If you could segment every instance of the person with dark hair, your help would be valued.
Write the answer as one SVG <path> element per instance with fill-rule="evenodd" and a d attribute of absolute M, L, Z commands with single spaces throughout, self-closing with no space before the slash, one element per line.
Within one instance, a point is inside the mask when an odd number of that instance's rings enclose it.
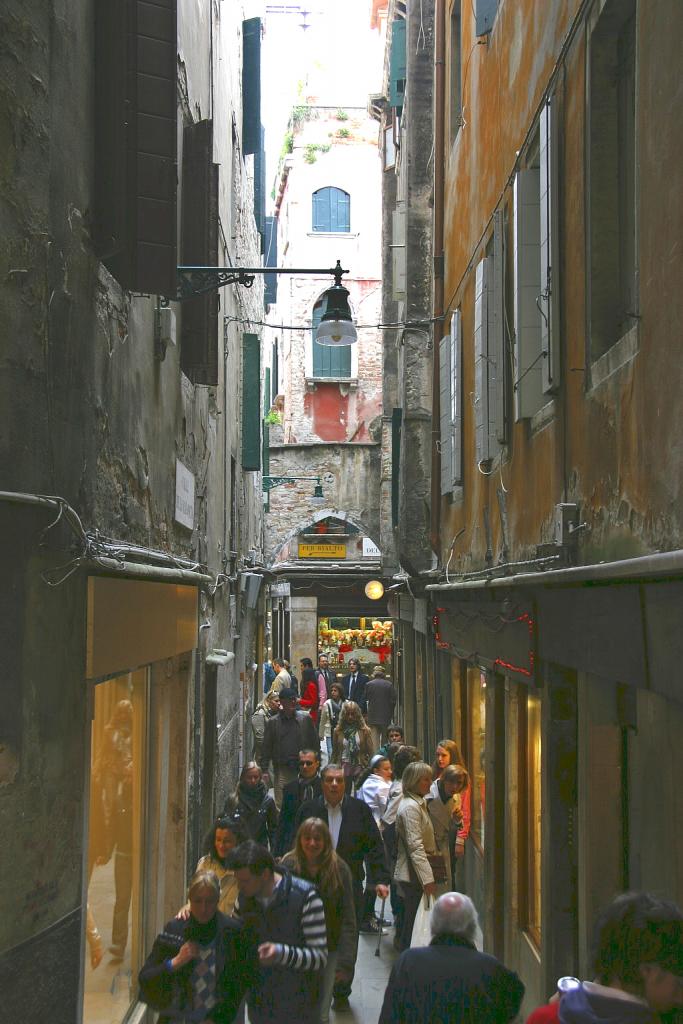
<path fill-rule="evenodd" d="M 277 857 L 281 857 L 292 848 L 296 832 L 295 821 L 298 810 L 303 803 L 319 797 L 322 791 L 320 773 L 321 752 L 319 748 L 315 749 L 304 749 L 299 752 L 299 774 L 297 778 L 283 787 L 283 799 L 273 853 Z"/>
<path fill-rule="evenodd" d="M 278 822 L 278 812 L 274 800 L 268 793 L 260 768 L 256 762 L 250 760 L 242 769 L 237 789 L 228 796 L 225 805 L 225 814 L 237 820 L 243 835 L 265 846 L 269 846 L 274 843 Z"/>
<path fill-rule="evenodd" d="M 645 892 L 629 892 L 617 896 L 603 911 L 596 924 L 593 959 L 594 982 L 565 977 L 558 981 L 558 995 L 549 1004 L 534 1011 L 526 1024 L 575 1024 L 596 1024 L 617 1020 L 626 1024 L 658 1024 L 659 1016 L 683 1007 L 683 911 L 676 905 Z"/>
<path fill-rule="evenodd" d="M 276 865 L 268 849 L 248 840 L 232 851 L 228 863 L 235 874 L 240 889 L 235 914 L 256 938 L 259 967 L 258 975 L 247 997 L 250 1024 L 318 1024 L 320 982 L 327 960 L 327 936 L 323 903 L 314 886 L 306 880 L 293 876 L 285 866 Z"/>
<path fill-rule="evenodd" d="M 274 773 L 273 784 L 276 805 L 281 808 L 283 786 L 296 779 L 298 771 L 299 750 L 319 748 L 319 741 L 316 728 L 309 715 L 297 708 L 297 694 L 290 688 L 284 688 L 280 693 L 281 711 L 266 722 L 262 747 L 258 763 L 265 773 L 272 760 Z M 267 784 L 269 780 L 266 774 L 263 781 Z"/>
<path fill-rule="evenodd" d="M 325 822 L 317 818 L 308 818 L 300 826 L 296 835 L 295 847 L 281 862 L 297 876 L 307 880 L 316 886 L 323 902 L 326 922 L 328 943 L 328 961 L 324 972 L 320 1000 L 320 1024 L 328 1024 L 334 984 L 352 977 L 357 953 L 358 942 L 351 873 L 345 862 L 334 851 L 329 830 Z"/>
<path fill-rule="evenodd" d="M 399 746 L 404 744 L 404 732 L 402 727 L 394 724 L 389 724 L 387 727 L 387 741 L 379 748 L 377 752 L 386 756 L 388 756 L 390 747 L 394 745 Z"/>
<path fill-rule="evenodd" d="M 338 723 L 345 701 L 344 690 L 341 682 L 333 682 L 330 687 L 328 697 L 320 709 L 320 716 L 318 729 L 320 738 L 326 745 L 328 760 L 332 758 L 333 735 Z"/>
<path fill-rule="evenodd" d="M 397 697 L 395 688 L 391 680 L 387 678 L 383 666 L 377 666 L 373 671 L 372 678 L 368 681 L 365 691 L 365 697 L 367 705 L 366 718 L 372 734 L 373 750 L 377 751 L 381 744 L 388 739 L 387 730 L 389 724 L 392 720 Z"/>
<path fill-rule="evenodd" d="M 366 674 L 362 672 L 360 662 L 356 656 L 348 660 L 349 673 L 343 677 L 342 682 L 344 689 L 345 698 L 353 701 L 358 704 L 363 714 L 367 714 L 366 688 L 369 678 Z"/>
<path fill-rule="evenodd" d="M 233 872 L 227 868 L 227 859 L 231 851 L 242 842 L 244 838 L 237 819 L 220 815 L 214 822 L 204 838 L 203 847 L 204 853 L 197 863 L 196 872 L 212 871 L 220 882 L 220 894 L 218 909 L 227 916 L 232 915 L 238 892 L 237 883 Z M 179 912 L 177 917 L 186 920 L 190 917 L 191 908 L 189 900 Z"/>
<path fill-rule="evenodd" d="M 489 954 L 481 952 L 481 932 L 475 907 L 467 896 L 454 892 L 441 895 L 435 904 L 430 917 L 431 940 L 430 945 L 407 949 L 394 964 L 385 993 L 378 1024 L 430 1024 L 465 1021 L 469 1024 L 506 1024 L 518 1015 L 525 989 L 518 976 Z"/>
<path fill-rule="evenodd" d="M 308 713 L 312 721 L 317 727 L 318 719 L 319 695 L 315 671 L 311 668 L 307 668 L 302 671 L 301 688 L 301 694 L 298 702 L 300 708 Z"/>
<path fill-rule="evenodd" d="M 232 1024 L 247 989 L 257 981 L 258 963 L 255 942 L 242 925 L 219 910 L 220 886 L 218 878 L 212 871 L 198 871 L 190 882 L 188 890 L 189 916 L 168 921 L 156 939 L 152 950 L 139 975 L 140 1000 L 160 1012 L 159 1024 L 169 1024 L 173 1021 L 205 1021 L 212 1024 Z"/>
<path fill-rule="evenodd" d="M 328 826 L 335 851 L 346 863 L 351 871 L 357 922 L 361 920 L 363 909 L 363 882 L 366 863 L 368 870 L 367 886 L 375 890 L 375 895 L 383 900 L 388 894 L 389 875 L 386 866 L 381 838 L 369 807 L 361 801 L 345 795 L 344 774 L 342 766 L 337 764 L 329 764 L 321 771 L 322 787 L 322 797 L 303 804 L 297 813 L 296 825 L 300 825 L 305 819 L 313 817 L 322 819 Z M 335 1009 L 343 1008 L 348 1002 L 352 979 L 337 982 L 334 989 Z"/>

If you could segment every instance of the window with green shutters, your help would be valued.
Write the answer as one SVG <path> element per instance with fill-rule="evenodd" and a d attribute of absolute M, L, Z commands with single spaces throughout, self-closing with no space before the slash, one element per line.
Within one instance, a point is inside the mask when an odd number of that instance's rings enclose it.
<path fill-rule="evenodd" d="M 261 469 L 261 425 L 262 419 L 260 377 L 260 340 L 258 335 L 244 332 L 242 347 L 242 468 L 247 471 L 256 471 Z"/>
<path fill-rule="evenodd" d="M 315 338 L 315 333 L 325 311 L 326 300 L 324 295 L 314 304 L 312 318 L 312 343 L 313 355 L 312 364 L 313 378 L 349 378 L 351 374 L 351 346 L 325 346 L 318 344 Z"/>
<path fill-rule="evenodd" d="M 312 231 L 317 232 L 330 232 L 345 233 L 350 232 L 350 195 L 343 190 L 336 187 L 324 187 L 313 193 L 312 202 Z"/>

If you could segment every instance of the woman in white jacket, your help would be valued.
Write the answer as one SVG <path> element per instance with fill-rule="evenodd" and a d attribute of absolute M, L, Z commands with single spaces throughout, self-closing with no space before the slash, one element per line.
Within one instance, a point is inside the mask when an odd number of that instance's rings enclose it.
<path fill-rule="evenodd" d="M 398 944 L 400 949 L 410 948 L 415 917 L 423 895 L 433 896 L 436 891 L 433 872 L 426 854 L 436 853 L 436 841 L 425 798 L 429 792 L 432 779 L 432 769 L 425 761 L 416 761 L 403 772 L 403 796 L 396 815 L 397 854 L 393 877 L 399 885 L 404 907 L 402 924 Z"/>
<path fill-rule="evenodd" d="M 436 891 L 434 876 L 427 855 L 437 853 L 434 831 L 427 807 L 425 798 L 429 792 L 432 780 L 432 769 L 427 763 L 419 761 L 408 765 L 404 771 L 402 781 L 404 795 L 396 815 L 397 857 L 394 878 L 399 883 L 404 902 L 404 912 L 398 944 L 401 950 L 409 948 L 416 914 L 423 894 L 433 896 Z"/>
<path fill-rule="evenodd" d="M 364 783 L 356 792 L 356 796 L 367 804 L 371 810 L 376 823 L 381 832 L 383 828 L 381 820 L 385 812 L 393 774 L 390 759 L 381 754 L 375 754 L 369 764 L 370 773 Z"/>
<path fill-rule="evenodd" d="M 321 709 L 318 726 L 320 739 L 325 741 L 328 757 L 331 758 L 332 752 L 332 734 L 337 725 L 342 707 L 346 702 L 344 698 L 344 689 L 342 683 L 332 683 L 330 687 L 330 696 L 324 702 Z"/>

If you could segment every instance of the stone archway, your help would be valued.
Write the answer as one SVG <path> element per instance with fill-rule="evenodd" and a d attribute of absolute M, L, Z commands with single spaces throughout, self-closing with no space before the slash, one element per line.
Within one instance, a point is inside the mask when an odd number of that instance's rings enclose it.
<path fill-rule="evenodd" d="M 330 508 L 321 509 L 313 515 L 302 520 L 286 534 L 279 544 L 270 563 L 271 567 L 277 564 L 283 550 L 294 538 L 308 528 L 313 528 L 315 524 L 332 517 L 347 523 L 355 528 L 363 536 L 368 538 L 381 550 L 380 546 L 375 538 L 362 521 L 342 511 Z"/>

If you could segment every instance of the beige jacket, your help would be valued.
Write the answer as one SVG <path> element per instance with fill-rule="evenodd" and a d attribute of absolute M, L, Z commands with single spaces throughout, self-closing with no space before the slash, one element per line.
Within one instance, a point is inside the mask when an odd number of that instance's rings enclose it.
<path fill-rule="evenodd" d="M 398 881 L 409 882 L 414 881 L 410 871 L 409 858 L 422 886 L 434 882 L 434 876 L 426 855 L 436 853 L 436 845 L 434 831 L 427 807 L 425 799 L 414 794 L 406 794 L 400 803 L 396 818 L 397 845 L 398 851 L 394 877 Z"/>

